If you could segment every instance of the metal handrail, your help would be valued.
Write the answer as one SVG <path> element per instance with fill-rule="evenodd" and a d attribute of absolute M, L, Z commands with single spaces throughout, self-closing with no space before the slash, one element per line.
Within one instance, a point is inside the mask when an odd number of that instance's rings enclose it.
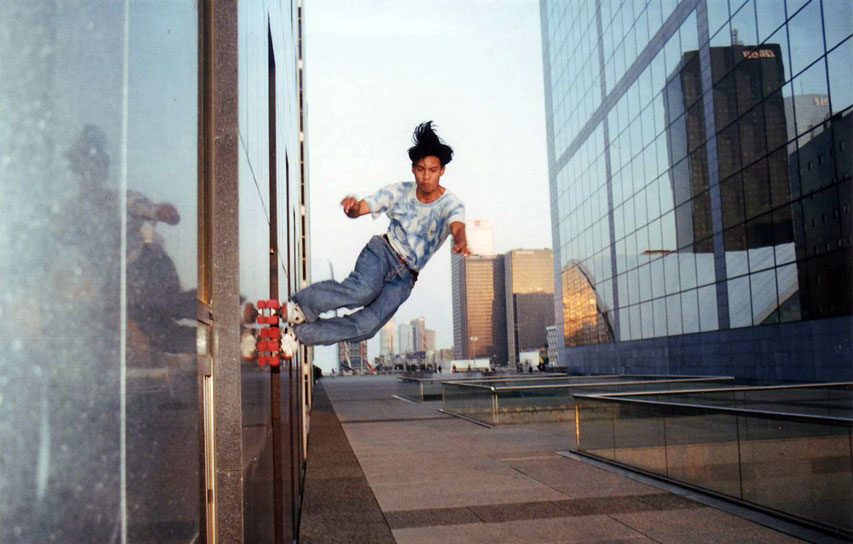
<path fill-rule="evenodd" d="M 697 411 L 721 413 L 748 416 L 760 416 L 775 419 L 813 423 L 825 423 L 853 427 L 853 418 L 847 418 L 840 416 L 810 414 L 720 406 L 704 404 L 695 404 L 658 400 L 648 400 L 633 398 L 640 396 L 708 393 L 777 390 L 811 389 L 846 386 L 853 386 L 853 382 L 832 382 L 821 384 L 801 384 L 789 386 L 762 386 L 672 391 L 625 393 L 615 393 L 581 394 L 575 395 L 575 399 L 600 401 L 627 404 L 640 404 L 652 406 L 665 406 L 682 408 Z"/>
<path fill-rule="evenodd" d="M 734 380 L 734 377 L 728 376 L 712 376 L 714 377 L 692 378 L 680 378 L 669 380 L 650 380 L 615 382 L 604 382 L 573 384 L 560 384 L 531 386 L 527 385 L 498 387 L 499 392 L 506 391 L 540 389 L 553 389 L 586 388 L 600 386 L 611 386 L 634 385 L 676 383 L 688 383 L 709 382 L 729 380 Z M 699 389 L 689 391 L 711 391 Z M 687 390 L 680 390 L 671 392 L 683 392 Z M 623 394 L 632 394 L 627 392 Z"/>
<path fill-rule="evenodd" d="M 618 396 L 635 396 L 659 394 L 677 394 L 700 393 L 718 392 L 749 391 L 776 390 L 829 388 L 834 387 L 853 386 L 853 382 L 829 382 L 825 383 L 805 384 L 778 385 L 762 386 L 737 386 L 729 388 L 705 389 L 685 390 L 654 392 L 646 392 L 602 393 L 599 395 Z"/>

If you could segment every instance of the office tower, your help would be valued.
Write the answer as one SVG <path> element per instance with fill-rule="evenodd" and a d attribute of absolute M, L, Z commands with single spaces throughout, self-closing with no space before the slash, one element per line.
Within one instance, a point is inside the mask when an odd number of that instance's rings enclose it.
<path fill-rule="evenodd" d="M 435 352 L 436 348 L 436 331 L 429 329 L 425 329 L 424 334 L 424 352 Z"/>
<path fill-rule="evenodd" d="M 342 368 L 342 365 L 347 365 L 356 373 L 365 373 L 369 371 L 369 364 L 367 356 L 367 341 L 348 341 L 348 342 L 338 342 L 338 352 L 339 372 Z"/>
<path fill-rule="evenodd" d="M 495 254 L 494 245 L 494 230 L 492 221 L 483 219 L 466 220 L 466 235 L 469 251 L 474 255 L 490 256 Z"/>
<path fill-rule="evenodd" d="M 453 255 L 451 260 L 454 337 L 454 354 L 456 358 L 489 358 L 497 365 L 505 365 L 507 361 L 506 330 L 506 305 L 503 255 L 482 256 L 478 255 L 465 256 Z"/>
<path fill-rule="evenodd" d="M 397 331 L 397 354 L 404 355 L 408 353 L 412 353 L 415 351 L 414 346 L 414 336 L 412 326 L 408 323 L 403 323 L 398 326 Z"/>
<path fill-rule="evenodd" d="M 509 365 L 514 365 L 518 360 L 518 352 L 523 351 L 531 351 L 545 348 L 547 342 L 545 328 L 554 324 L 554 295 L 553 254 L 551 249 L 537 249 L 531 250 L 517 249 L 505 253 L 505 283 L 507 340 L 508 344 L 507 349 Z"/>
<path fill-rule="evenodd" d="M 424 342 L 425 330 L 426 330 L 424 317 L 420 317 L 410 321 L 409 325 L 411 326 L 413 339 L 413 351 L 418 352 L 425 351 Z"/>
<path fill-rule="evenodd" d="M 630 2 L 540 1 L 553 239 L 559 358 L 572 369 L 587 372 L 644 372 L 726 374 L 766 382 L 850 379 L 853 301 L 851 255 L 851 91 L 850 9 L 827 9 L 828 2 L 806 1 L 782 13 L 765 2 L 720 2 L 709 0 Z"/>
<path fill-rule="evenodd" d="M 393 318 L 384 325 L 380 331 L 380 354 L 385 357 L 385 361 L 390 361 L 395 351 L 395 333 L 396 329 L 394 320 Z"/>

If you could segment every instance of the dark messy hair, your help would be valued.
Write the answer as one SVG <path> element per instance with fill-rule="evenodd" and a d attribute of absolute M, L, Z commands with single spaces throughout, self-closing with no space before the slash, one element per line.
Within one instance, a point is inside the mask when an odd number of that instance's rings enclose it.
<path fill-rule="evenodd" d="M 430 156 L 436 156 L 440 161 L 442 167 L 451 162 L 453 154 L 452 148 L 444 143 L 435 133 L 432 127 L 432 121 L 427 121 L 417 126 L 413 134 L 413 143 L 416 144 L 408 149 L 408 155 L 413 165 L 425 157 Z"/>
<path fill-rule="evenodd" d="M 107 140 L 103 130 L 93 124 L 86 124 L 68 150 L 65 155 L 68 160 L 75 161 L 82 161 L 90 163 L 99 163 L 106 167 L 110 165 L 110 158 L 107 148 Z"/>

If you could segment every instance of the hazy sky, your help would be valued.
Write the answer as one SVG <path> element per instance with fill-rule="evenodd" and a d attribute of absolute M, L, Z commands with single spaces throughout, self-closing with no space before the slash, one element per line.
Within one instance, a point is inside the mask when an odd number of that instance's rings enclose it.
<path fill-rule="evenodd" d="M 406 152 L 415 126 L 424 120 L 434 120 L 439 134 L 455 150 L 441 183 L 465 202 L 467 219 L 493 219 L 497 253 L 513 249 L 551 247 L 540 27 L 538 0 L 442 0 L 430 1 L 398 0 L 322 1 L 306 2 L 305 21 L 312 264 L 313 281 L 328 279 L 330 261 L 339 280 L 351 271 L 358 254 L 371 235 L 384 233 L 389 223 L 386 217 L 351 220 L 343 215 L 338 202 L 349 193 L 365 197 L 388 183 L 413 180 Z M 423 270 L 409 300 L 397 311 L 396 324 L 424 315 L 428 328 L 437 330 L 437 348 L 449 348 L 453 343 L 449 243 L 445 243 Z M 337 355 L 332 347 L 316 350 L 316 364 L 330 369 Z M 368 343 L 369 357 L 378 356 L 378 338 Z"/>

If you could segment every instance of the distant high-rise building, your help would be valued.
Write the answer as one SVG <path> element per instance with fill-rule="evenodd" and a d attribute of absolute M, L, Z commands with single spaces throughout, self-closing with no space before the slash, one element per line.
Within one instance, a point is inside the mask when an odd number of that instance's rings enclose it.
<path fill-rule="evenodd" d="M 410 321 L 410 326 L 412 327 L 413 343 L 413 351 L 417 352 L 420 351 L 425 351 L 424 342 L 424 331 L 426 330 L 424 317 L 419 317 Z"/>
<path fill-rule="evenodd" d="M 414 335 L 412 326 L 408 323 L 401 323 L 397 329 L 397 354 L 404 355 L 407 353 L 411 353 L 415 351 L 414 346 Z"/>
<path fill-rule="evenodd" d="M 436 348 L 436 330 L 426 329 L 424 331 L 424 352 L 434 352 Z"/>
<path fill-rule="evenodd" d="M 518 352 L 537 350 L 546 346 L 545 327 L 554 325 L 554 292 L 553 255 L 551 249 L 537 249 L 533 250 L 517 249 L 504 254 L 507 340 L 508 344 L 507 349 L 509 364 L 513 365 L 518 361 Z"/>
<path fill-rule="evenodd" d="M 494 245 L 494 230 L 492 221 L 483 219 L 466 220 L 466 235 L 468 248 L 472 255 L 491 256 L 495 254 Z"/>
<path fill-rule="evenodd" d="M 392 355 L 395 353 L 395 335 L 396 329 L 394 320 L 393 318 L 384 325 L 380 331 L 380 354 L 386 358 L 386 360 L 390 360 Z"/>
<path fill-rule="evenodd" d="M 809 130 L 824 124 L 831 117 L 830 106 L 830 97 L 824 94 L 802 94 L 793 96 L 785 96 L 784 105 L 787 126 L 788 140 L 796 138 L 798 127 L 800 132 L 810 131 L 799 139 L 799 145 L 803 145 L 819 134 L 822 130 Z"/>
<path fill-rule="evenodd" d="M 366 341 L 350 341 L 338 343 L 338 350 L 339 372 L 344 364 L 349 366 L 355 373 L 364 373 L 368 372 L 367 345 Z"/>
<path fill-rule="evenodd" d="M 451 262 L 452 266 L 452 287 L 454 338 L 454 355 L 458 358 L 491 358 L 496 365 L 505 365 L 507 361 L 506 328 L 506 305 L 503 255 L 484 256 L 476 255 L 467 256 L 453 255 Z"/>

